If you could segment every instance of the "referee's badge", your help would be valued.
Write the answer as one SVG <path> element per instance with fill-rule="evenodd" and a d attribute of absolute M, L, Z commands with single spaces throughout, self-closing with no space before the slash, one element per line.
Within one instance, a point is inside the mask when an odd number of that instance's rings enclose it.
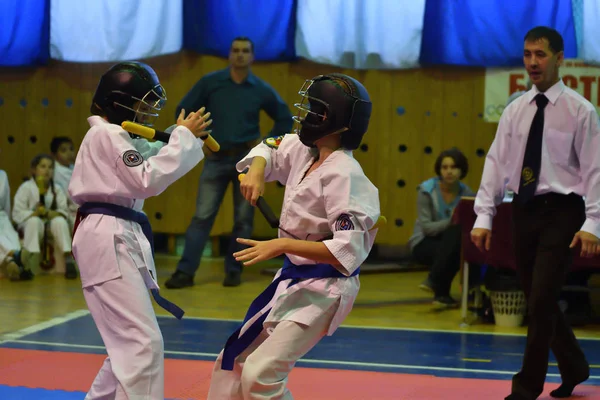
<path fill-rule="evenodd" d="M 535 181 L 534 174 L 532 169 L 528 167 L 525 167 L 522 172 L 522 176 L 524 183 L 524 185 L 526 185 Z"/>

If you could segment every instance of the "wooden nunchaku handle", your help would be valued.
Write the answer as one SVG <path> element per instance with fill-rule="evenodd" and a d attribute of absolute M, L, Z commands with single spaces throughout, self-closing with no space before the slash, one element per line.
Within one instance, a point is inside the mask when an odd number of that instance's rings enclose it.
<path fill-rule="evenodd" d="M 169 133 L 163 131 L 159 131 L 152 128 L 129 121 L 124 121 L 121 125 L 123 129 L 129 132 L 151 140 L 157 140 L 166 143 L 168 143 L 170 135 Z M 213 137 L 209 134 L 201 137 L 207 147 L 213 152 L 217 152 L 220 150 L 220 146 Z"/>

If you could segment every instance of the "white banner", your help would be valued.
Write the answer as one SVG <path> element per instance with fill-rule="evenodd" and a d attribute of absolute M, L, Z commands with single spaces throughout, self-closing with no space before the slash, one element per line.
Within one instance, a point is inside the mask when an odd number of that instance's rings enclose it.
<path fill-rule="evenodd" d="M 511 94 L 520 91 L 527 90 L 528 76 L 524 67 L 506 69 L 498 68 L 486 68 L 484 109 L 483 114 L 485 121 L 497 123 Z M 600 67 L 587 65 L 583 61 L 574 59 L 569 59 L 564 61 L 563 65 L 560 69 L 560 73 L 565 84 L 566 85 L 579 93 L 596 106 L 598 112 L 600 113 Z"/>
<path fill-rule="evenodd" d="M 182 48 L 183 34 L 182 24 L 183 0 L 97 0 L 91 1 L 51 0 L 50 5 L 50 54 L 52 59 L 70 62 L 116 62 L 142 59 L 179 52 Z"/>

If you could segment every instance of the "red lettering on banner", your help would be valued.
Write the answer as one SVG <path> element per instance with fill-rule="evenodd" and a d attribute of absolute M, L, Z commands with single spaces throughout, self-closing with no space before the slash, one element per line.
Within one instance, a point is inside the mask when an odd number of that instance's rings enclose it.
<path fill-rule="evenodd" d="M 583 95 L 588 101 L 591 101 L 591 97 L 592 83 L 596 82 L 596 77 L 590 76 L 580 76 L 580 81 L 584 84 L 584 88 Z"/>
<path fill-rule="evenodd" d="M 567 75 L 563 77 L 563 81 L 565 85 L 569 86 L 571 89 L 576 90 L 577 90 L 578 85 L 578 81 L 577 78 L 571 75 Z"/>
<path fill-rule="evenodd" d="M 509 96 L 514 93 L 518 91 L 528 90 L 527 89 L 526 85 L 521 84 L 520 85 L 519 80 L 524 79 L 524 74 L 520 73 L 520 74 L 516 73 L 518 74 L 510 74 L 509 79 L 509 92 L 508 94 Z"/>

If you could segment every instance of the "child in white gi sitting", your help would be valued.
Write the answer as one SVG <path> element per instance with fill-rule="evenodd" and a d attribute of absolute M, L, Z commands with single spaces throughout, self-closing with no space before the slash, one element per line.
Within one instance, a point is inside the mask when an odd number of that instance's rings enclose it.
<path fill-rule="evenodd" d="M 40 266 L 58 273 L 64 273 L 66 278 L 71 279 L 77 278 L 77 274 L 73 266 L 67 267 L 65 261 L 66 257 L 71 251 L 71 237 L 67 219 L 68 212 L 67 205 L 67 198 L 65 192 L 53 183 L 54 161 L 50 155 L 40 154 L 33 158 L 31 162 L 31 178 L 21 184 L 15 195 L 12 217 L 18 227 L 23 233 L 23 246 L 31 255 L 27 267 L 35 274 L 40 272 Z M 50 238 L 53 244 L 52 248 L 53 254 L 46 254 L 45 243 L 50 243 Z M 49 260 L 53 255 L 54 261 L 54 266 L 49 265 Z"/>
<path fill-rule="evenodd" d="M 67 217 L 70 229 L 72 230 L 73 228 L 77 212 L 77 206 L 68 195 L 68 187 L 73 171 L 75 156 L 75 150 L 73 142 L 71 138 L 63 136 L 59 136 L 53 138 L 50 144 L 51 153 L 55 160 L 54 174 L 53 178 L 55 185 L 59 186 L 67 196 L 67 203 L 68 213 Z"/>
<path fill-rule="evenodd" d="M 28 262 L 30 255 L 27 250 L 22 250 L 18 233 L 14 228 L 10 217 L 11 213 L 11 200 L 10 187 L 7 175 L 4 170 L 0 170 L 0 277 L 5 276 L 13 281 L 24 280 L 30 280 L 33 276 L 30 270 L 25 269 L 23 262 Z"/>
<path fill-rule="evenodd" d="M 236 165 L 240 172 L 250 167 L 241 184 L 241 192 L 254 205 L 263 191 L 265 181 L 277 181 L 286 186 L 279 227 L 279 239 L 258 242 L 244 237 L 236 240 L 250 247 L 234 254 L 236 259 L 250 265 L 285 254 L 283 269 L 279 270 L 270 286 L 252 303 L 242 325 L 230 336 L 214 367 L 208 399 L 292 399 L 291 393 L 286 386 L 288 376 L 297 361 L 310 350 L 326 335 L 332 335 L 350 312 L 359 290 L 359 269 L 371 250 L 377 229 L 371 231 L 380 215 L 378 190 L 368 179 L 352 153 L 359 145 L 367 129 L 372 107 L 367 91 L 361 83 L 346 75 L 330 74 L 309 79 L 300 91 L 302 102 L 296 105 L 302 112 L 294 119 L 301 124 L 300 133 L 265 139 Z"/>

